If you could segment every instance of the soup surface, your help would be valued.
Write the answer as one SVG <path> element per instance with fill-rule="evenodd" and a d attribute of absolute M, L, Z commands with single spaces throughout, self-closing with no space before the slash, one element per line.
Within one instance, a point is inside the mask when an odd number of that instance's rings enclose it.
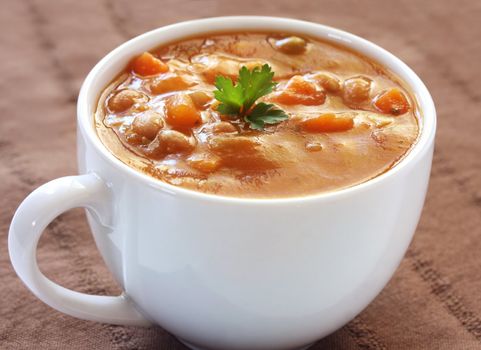
<path fill-rule="evenodd" d="M 267 198 L 302 196 L 341 189 L 367 181 L 389 170 L 409 151 L 419 135 L 419 112 L 414 99 L 400 80 L 381 66 L 354 52 L 313 38 L 269 33 L 225 33 L 187 39 L 156 48 L 135 58 L 105 90 L 99 100 L 95 121 L 98 134 L 105 146 L 120 160 L 132 167 L 170 184 L 207 193 L 238 197 Z M 234 101 L 251 101 L 239 107 Z"/>

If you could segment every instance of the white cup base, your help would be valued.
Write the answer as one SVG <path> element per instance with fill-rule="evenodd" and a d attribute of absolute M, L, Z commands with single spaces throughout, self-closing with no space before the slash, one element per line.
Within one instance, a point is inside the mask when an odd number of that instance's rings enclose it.
<path fill-rule="evenodd" d="M 209 350 L 211 349 L 198 347 L 180 338 L 176 337 L 176 339 L 188 348 L 194 350 Z M 295 350 L 306 350 L 314 345 L 314 343 L 312 343 L 310 344 L 297 349 Z"/>

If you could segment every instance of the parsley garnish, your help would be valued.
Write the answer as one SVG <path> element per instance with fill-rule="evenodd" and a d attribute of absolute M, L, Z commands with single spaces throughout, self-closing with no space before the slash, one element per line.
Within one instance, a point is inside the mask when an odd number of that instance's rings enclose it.
<path fill-rule="evenodd" d="M 257 67 L 250 71 L 244 66 L 239 71 L 239 77 L 235 86 L 230 78 L 219 76 L 216 77 L 215 84 L 217 90 L 214 91 L 215 98 L 222 103 L 218 107 L 218 111 L 223 114 L 232 117 L 241 117 L 249 124 L 251 129 L 262 130 L 266 124 L 275 124 L 288 119 L 288 115 L 274 105 L 261 102 L 256 104 L 256 100 L 272 92 L 276 84 L 272 81 L 274 74 L 269 65 L 265 64 L 261 68 Z"/>

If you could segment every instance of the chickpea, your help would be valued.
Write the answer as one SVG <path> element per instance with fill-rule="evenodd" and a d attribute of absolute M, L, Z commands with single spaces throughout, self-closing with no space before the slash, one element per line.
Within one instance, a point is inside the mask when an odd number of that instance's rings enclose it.
<path fill-rule="evenodd" d="M 237 41 L 233 43 L 232 48 L 233 53 L 239 56 L 245 56 L 243 57 L 252 56 L 255 51 L 256 51 L 256 47 L 255 42 L 254 42 L 247 40 L 237 40 Z"/>
<path fill-rule="evenodd" d="M 212 127 L 212 131 L 214 134 L 231 133 L 236 133 L 237 131 L 236 127 L 230 123 L 229 122 L 221 121 L 223 122 L 218 122 L 213 124 Z"/>
<path fill-rule="evenodd" d="M 178 91 L 186 89 L 192 85 L 179 75 L 172 73 L 166 73 L 154 79 L 150 86 L 150 91 L 154 94 L 161 94 L 174 91 Z"/>
<path fill-rule="evenodd" d="M 371 88 L 372 81 L 365 77 L 357 77 L 351 78 L 346 80 L 343 85 L 343 98 L 346 104 L 351 105 L 356 105 L 361 103 L 369 99 Z"/>
<path fill-rule="evenodd" d="M 131 126 L 132 131 L 139 135 L 143 136 L 150 140 L 153 140 L 161 128 L 162 129 L 164 126 L 164 122 L 160 114 L 156 112 L 150 111 L 151 112 L 144 113 L 136 116 Z"/>
<path fill-rule="evenodd" d="M 218 136 L 212 137 L 209 141 L 209 146 L 212 151 L 217 154 L 222 155 L 226 155 L 239 156 L 243 154 L 254 153 L 259 145 L 260 147 L 260 142 L 254 138 L 241 136 L 236 137 L 226 136 Z"/>
<path fill-rule="evenodd" d="M 125 136 L 125 140 L 130 144 L 136 146 L 143 144 L 144 137 L 138 134 L 134 133 L 126 133 Z"/>
<path fill-rule="evenodd" d="M 120 91 L 116 93 L 108 99 L 107 104 L 108 108 L 111 112 L 116 113 L 123 112 L 131 108 L 135 103 L 140 102 L 146 102 L 149 98 L 144 94 L 134 90 L 126 89 Z"/>
<path fill-rule="evenodd" d="M 261 141 L 253 137 L 239 136 L 227 136 L 221 135 L 211 137 L 208 142 L 210 151 L 221 158 L 223 166 L 230 168 L 248 169 L 255 170 L 275 168 L 276 166 L 276 162 L 269 153 L 265 151 Z"/>
<path fill-rule="evenodd" d="M 275 43 L 275 47 L 280 51 L 287 54 L 299 54 L 303 53 L 306 49 L 307 44 L 305 40 L 301 38 L 295 36 L 291 36 L 276 41 Z"/>
<path fill-rule="evenodd" d="M 221 54 L 212 54 L 210 55 L 198 55 L 192 59 L 193 67 L 202 74 L 207 83 L 214 84 L 215 80 L 218 75 L 222 75 L 230 78 L 235 80 L 238 74 L 239 70 L 241 66 L 241 62 Z"/>
<path fill-rule="evenodd" d="M 339 92 L 341 88 L 341 85 L 339 79 L 334 76 L 330 74 L 324 73 L 315 73 L 315 74 L 311 76 L 311 79 L 317 83 L 323 88 L 327 91 L 333 93 Z"/>
<path fill-rule="evenodd" d="M 193 141 L 189 137 L 182 133 L 174 130 L 160 130 L 154 140 L 150 143 L 146 152 L 148 156 L 155 159 L 159 159 L 163 157 L 168 154 L 181 153 L 189 153 L 194 149 L 195 145 Z"/>

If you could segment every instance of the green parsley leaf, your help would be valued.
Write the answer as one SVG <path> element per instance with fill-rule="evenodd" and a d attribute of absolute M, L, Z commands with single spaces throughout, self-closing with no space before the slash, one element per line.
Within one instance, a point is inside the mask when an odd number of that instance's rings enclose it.
<path fill-rule="evenodd" d="M 287 119 L 288 119 L 288 115 L 281 109 L 277 109 L 275 105 L 271 104 L 267 104 L 263 102 L 261 102 L 256 105 L 248 115 L 244 117 L 244 120 L 250 124 L 250 128 L 257 130 L 263 130 L 266 124 L 275 124 Z"/>
<path fill-rule="evenodd" d="M 234 115 L 239 114 L 243 106 L 244 100 L 244 94 L 242 86 L 238 84 L 234 87 L 232 80 L 228 78 L 221 76 L 217 76 L 215 80 L 215 85 L 218 90 L 214 91 L 214 95 L 217 100 L 221 102 L 221 103 L 218 107 L 219 112 L 223 114 L 230 115 Z"/>
<path fill-rule="evenodd" d="M 257 99 L 270 93 L 277 84 L 272 81 L 274 74 L 268 64 L 264 64 L 261 69 L 259 67 L 255 67 L 251 72 L 245 66 L 240 69 L 239 74 L 238 85 L 242 86 L 244 93 L 244 111 L 248 111 Z"/>
<path fill-rule="evenodd" d="M 215 85 L 217 89 L 213 92 L 215 97 L 220 103 L 217 110 L 222 114 L 234 117 L 243 117 L 245 121 L 249 123 L 252 129 L 262 130 L 265 124 L 274 124 L 279 122 L 288 118 L 287 114 L 281 110 L 275 108 L 273 104 L 259 103 L 254 106 L 255 102 L 260 98 L 272 92 L 277 83 L 272 81 L 274 74 L 269 65 L 265 64 L 261 67 L 256 67 L 252 70 L 248 70 L 244 65 L 239 71 L 239 78 L 235 85 L 229 77 L 217 76 L 215 80 Z"/>

